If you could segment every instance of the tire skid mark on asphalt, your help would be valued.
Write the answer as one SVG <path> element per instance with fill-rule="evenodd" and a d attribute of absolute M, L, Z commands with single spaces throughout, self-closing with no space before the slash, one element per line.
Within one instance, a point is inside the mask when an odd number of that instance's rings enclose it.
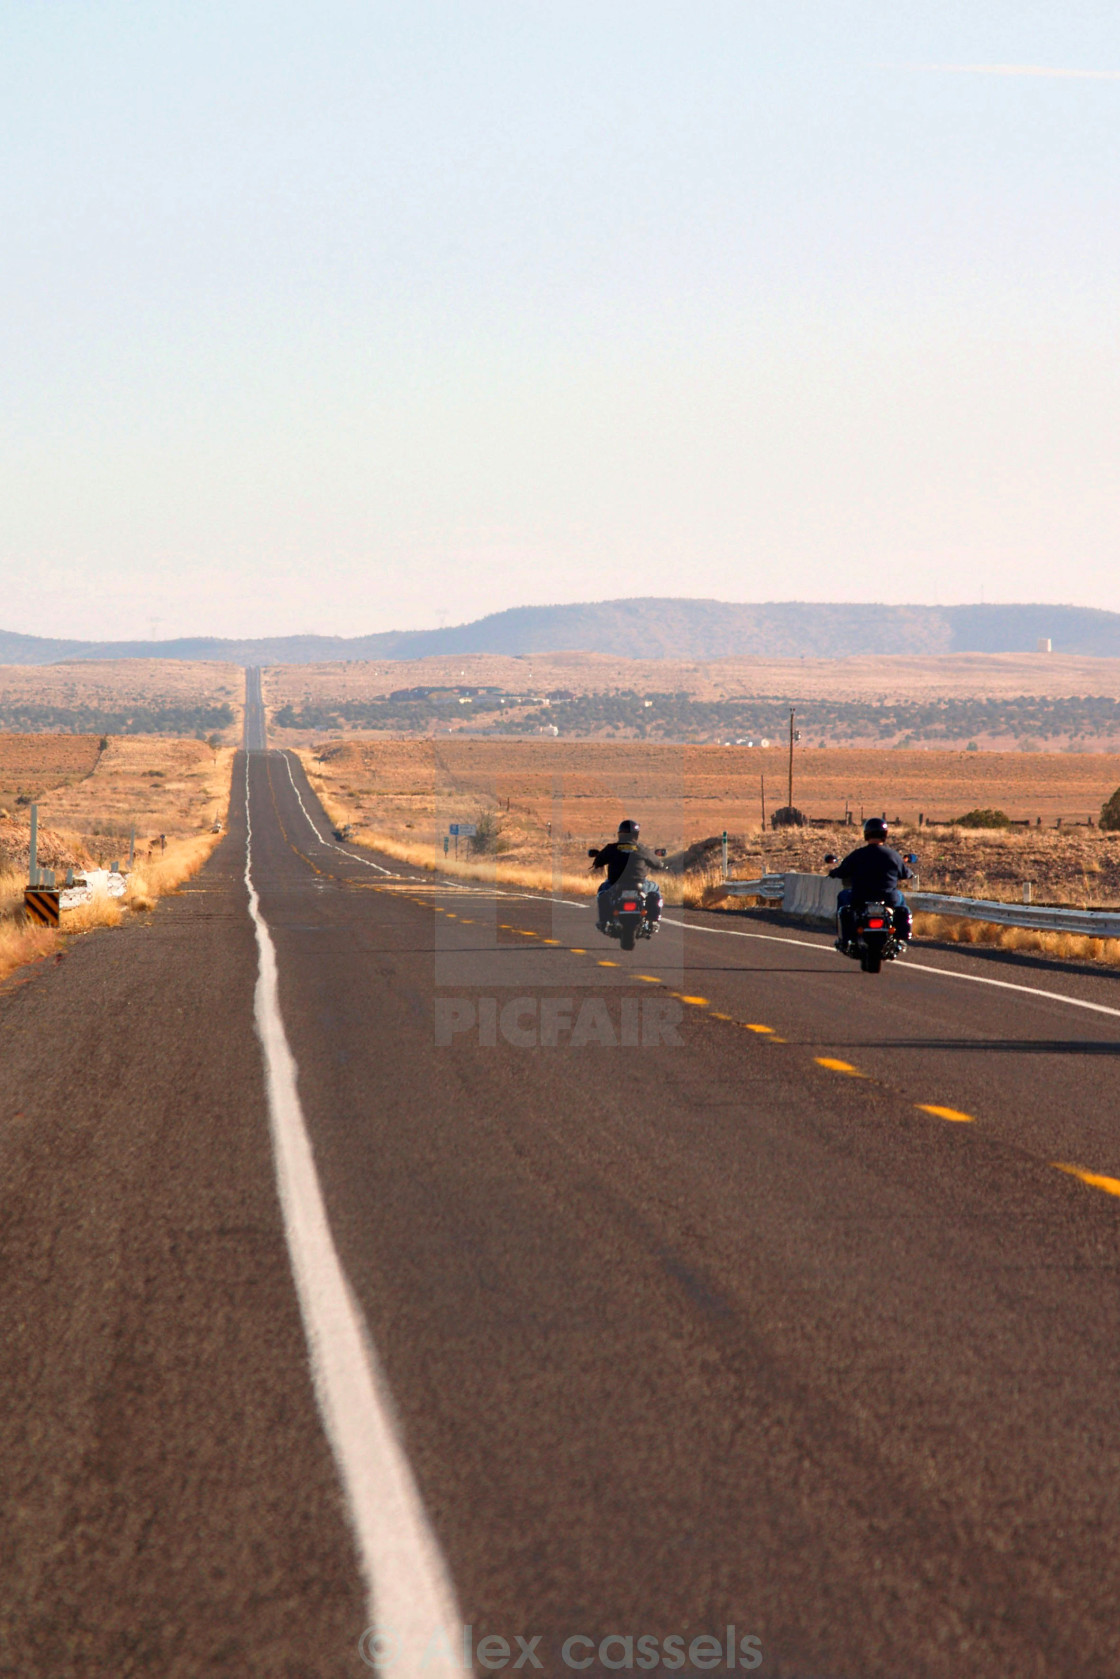
<path fill-rule="evenodd" d="M 252 877 L 252 835 L 248 758 L 245 785 L 247 833 L 244 879 L 259 953 L 254 1012 L 264 1065 L 277 1185 L 296 1292 L 305 1331 L 316 1398 L 343 1489 L 366 1589 L 369 1618 L 392 1626 L 406 1656 L 398 1670 L 408 1679 L 422 1671 L 451 1679 L 460 1619 L 448 1572 L 392 1420 L 392 1405 L 362 1313 L 335 1247 L 298 1091 L 297 1072 L 280 1011 L 277 955 Z"/>

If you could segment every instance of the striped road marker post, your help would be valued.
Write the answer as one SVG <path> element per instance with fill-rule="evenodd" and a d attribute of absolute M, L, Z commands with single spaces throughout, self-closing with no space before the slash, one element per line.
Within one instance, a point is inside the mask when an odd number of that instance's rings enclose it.
<path fill-rule="evenodd" d="M 27 886 L 24 892 L 25 912 L 28 920 L 33 923 L 58 928 L 60 920 L 60 894 L 58 890 L 35 886 Z"/>

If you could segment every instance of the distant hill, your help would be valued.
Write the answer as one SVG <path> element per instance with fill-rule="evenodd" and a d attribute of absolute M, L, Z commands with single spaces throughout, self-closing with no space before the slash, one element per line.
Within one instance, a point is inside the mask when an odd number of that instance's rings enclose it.
<path fill-rule="evenodd" d="M 101 642 L 50 639 L 0 632 L 0 664 L 51 664 L 70 659 L 153 658 L 226 661 L 237 664 L 296 664 L 342 660 L 403 660 L 443 654 L 485 653 L 519 656 L 571 650 L 628 658 L 840 657 L 874 653 L 923 655 L 962 652 L 1004 653 L 1033 651 L 1040 637 L 1051 638 L 1054 653 L 1120 657 L 1120 613 L 1069 606 L 1038 605 L 904 606 L 788 602 L 756 604 L 650 597 L 581 604 L 514 608 L 462 625 L 430 631 L 395 631 L 361 637 L 294 636 L 238 640 L 202 637 L 165 641 Z"/>

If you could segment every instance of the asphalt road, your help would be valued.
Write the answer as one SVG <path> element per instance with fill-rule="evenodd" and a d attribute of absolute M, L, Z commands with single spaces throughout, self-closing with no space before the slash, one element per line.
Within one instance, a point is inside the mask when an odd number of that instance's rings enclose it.
<path fill-rule="evenodd" d="M 243 745 L 247 751 L 265 750 L 267 746 L 267 731 L 266 716 L 262 697 L 261 672 L 260 667 L 247 667 L 246 674 L 245 706 L 243 724 Z"/>
<path fill-rule="evenodd" d="M 625 956 L 594 934 L 589 907 L 457 885 L 335 843 L 297 763 L 257 750 L 237 769 L 230 830 L 205 873 L 143 925 L 83 940 L 66 960 L 0 995 L 5 1236 L 3 1461 L 14 1515 L 7 1528 L 3 1674 L 368 1674 L 369 1572 L 390 1655 L 396 1609 L 420 1575 L 415 1536 L 330 1405 L 343 1332 L 297 1146 L 302 1125 L 344 1289 L 368 1328 L 377 1391 L 470 1642 L 475 1670 L 584 1671 L 725 1672 L 729 1626 L 737 1668 L 795 1679 L 1100 1678 L 1120 1672 L 1120 1421 L 1117 1397 L 1120 985 L 1075 969 L 923 950 L 876 978 L 835 956 L 825 938 L 771 920 L 672 913 L 656 943 Z M 251 873 L 277 976 L 281 1047 L 258 990 L 270 1085 L 253 1019 L 259 952 L 247 906 L 245 788 L 252 822 Z M 438 1671 L 409 1641 L 388 1673 Z"/>

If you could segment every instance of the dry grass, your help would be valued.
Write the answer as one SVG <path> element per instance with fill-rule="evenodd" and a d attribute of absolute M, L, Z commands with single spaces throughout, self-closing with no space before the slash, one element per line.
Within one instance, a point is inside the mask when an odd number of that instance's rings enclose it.
<path fill-rule="evenodd" d="M 762 777 L 769 813 L 787 798 L 787 763 L 785 750 L 556 739 L 408 739 L 350 740 L 299 750 L 306 768 L 360 819 L 388 834 L 421 826 L 432 832 L 483 807 L 501 810 L 513 839 L 531 844 L 559 833 L 578 845 L 612 830 L 622 815 L 637 816 L 654 842 L 676 847 L 725 829 L 740 835 L 760 833 Z M 1059 816 L 1068 824 L 1096 817 L 1120 780 L 1120 755 L 815 749 L 800 750 L 795 767 L 794 801 L 811 815 L 843 820 L 846 804 L 856 819 L 885 810 L 889 817 L 915 826 L 920 812 L 933 824 L 978 807 L 1000 808 L 1016 819 L 1045 820 L 1047 833 Z"/>
<path fill-rule="evenodd" d="M 415 838 L 408 838 L 355 824 L 352 812 L 319 776 L 315 778 L 315 790 L 329 818 L 337 826 L 353 824 L 352 841 L 401 862 L 464 880 L 523 887 L 529 890 L 547 892 L 560 891 L 577 895 L 593 896 L 597 883 L 589 873 L 578 874 L 540 865 L 525 864 L 499 855 L 473 861 L 443 855 L 441 846 Z"/>
<path fill-rule="evenodd" d="M 403 862 L 456 878 L 578 897 L 592 897 L 598 882 L 583 869 L 566 867 L 573 845 L 554 841 L 536 826 L 536 857 L 526 857 L 525 830 L 511 823 L 521 853 L 474 861 L 445 857 L 434 836 L 435 789 L 415 784 L 424 769 L 436 768 L 425 742 L 349 743 L 324 763 L 309 753 L 301 753 L 310 781 L 334 824 L 355 823 L 355 841 Z M 1120 837 L 1095 830 L 983 831 L 911 828 L 897 835 L 902 849 L 920 848 L 922 888 L 1018 902 L 1025 877 L 1081 907 L 1110 887 L 1120 892 Z M 914 917 L 917 936 L 1040 953 L 1061 959 L 1120 965 L 1120 940 L 995 926 L 961 919 L 922 914 Z M 838 828 L 730 835 L 731 874 L 745 879 L 765 872 L 820 871 L 826 850 L 841 853 L 860 842 L 858 829 Z M 718 844 L 713 842 L 683 875 L 660 878 L 667 902 L 695 908 L 719 908 L 722 870 Z M 391 811 L 396 828 L 362 823 L 361 812 L 372 805 Z M 565 758 L 587 747 L 589 743 L 565 743 Z M 722 899 L 726 906 L 744 907 L 743 899 Z M 401 832 L 401 817 L 407 811 L 409 831 Z M 533 790 L 523 785 L 520 796 L 527 799 Z M 549 810 L 557 808 L 550 788 Z M 538 743 L 511 743 L 535 749 Z"/>
<path fill-rule="evenodd" d="M 1120 967 L 1120 939 L 1094 937 L 1069 932 L 1023 929 L 921 912 L 914 915 L 914 936 L 944 942 L 1000 948 L 1005 950 L 1037 953 L 1062 960 L 1085 961 Z"/>
<path fill-rule="evenodd" d="M 399 861 L 453 878 L 502 886 L 520 887 L 535 892 L 593 898 L 604 876 L 592 874 L 588 868 L 577 870 L 565 868 L 558 851 L 552 862 L 530 863 L 500 855 L 473 860 L 443 854 L 442 845 L 426 844 L 421 839 L 403 840 L 398 836 L 358 825 L 352 830 L 351 841 Z M 667 904 L 699 904 L 709 874 L 691 873 L 687 877 L 659 875 L 658 881 Z M 337 825 L 353 821 L 348 809 L 323 784 L 315 789 L 331 821 Z"/>
<path fill-rule="evenodd" d="M 118 927 L 122 922 L 124 911 L 122 899 L 97 893 L 91 903 L 77 906 L 61 913 L 60 933 L 64 938 L 70 935 L 85 933 L 101 927 Z"/>
<path fill-rule="evenodd" d="M 647 842 L 675 853 L 691 847 L 681 899 L 695 905 L 720 878 L 718 834 L 728 829 L 731 875 L 743 878 L 785 870 L 819 871 L 829 850 L 841 854 L 861 842 L 858 825 L 762 832 L 754 802 L 758 756 L 721 748 L 573 741 L 413 740 L 349 741 L 299 753 L 315 790 L 337 824 L 351 823 L 366 841 L 405 861 L 443 868 L 442 839 L 450 821 L 473 819 L 483 810 L 501 818 L 505 852 L 486 877 L 550 888 L 557 873 L 576 896 L 588 891 L 586 847 L 611 836 L 621 815 L 639 816 Z M 1120 904 L 1120 836 L 1082 825 L 978 832 L 909 822 L 895 828 L 899 849 L 918 851 L 923 889 L 1021 902 L 1023 881 L 1033 882 L 1035 900 L 1089 908 Z M 809 809 L 843 809 L 844 776 L 875 772 L 877 797 L 864 799 L 867 809 L 905 815 L 901 793 L 915 776 L 945 780 L 945 759 L 957 780 L 956 809 L 988 804 L 1015 810 L 1027 776 L 1037 804 L 1047 783 L 1097 806 L 1120 779 L 1120 761 L 1089 756 L 910 752 L 813 752 L 802 754 L 800 774 L 829 792 L 829 804 L 803 799 Z M 474 860 L 459 860 L 468 875 Z"/>
<path fill-rule="evenodd" d="M 26 922 L 22 894 L 27 877 L 28 823 L 0 818 L 0 981 L 25 964 L 65 952 L 68 939 L 96 929 L 120 926 L 127 911 L 147 911 L 200 869 L 223 836 L 209 831 L 215 814 L 221 817 L 224 831 L 234 750 L 214 752 L 200 743 L 160 737 L 131 737 L 113 740 L 97 761 L 96 772 L 83 783 L 56 789 L 42 800 L 44 810 L 61 808 L 78 821 L 77 830 L 41 827 L 39 857 L 45 867 L 81 867 L 127 854 L 127 832 L 139 813 L 149 821 L 139 828 L 136 863 L 128 878 L 124 899 L 98 894 L 90 904 L 64 911 L 59 931 Z M 159 832 L 166 834 L 165 849 L 158 845 Z M 83 817 L 94 831 L 81 832 Z M 158 766 L 159 774 L 150 777 L 146 770 Z"/>
<path fill-rule="evenodd" d="M 208 830 L 215 816 L 224 816 L 227 805 L 234 748 L 211 749 L 202 741 L 159 736 L 112 737 L 91 775 L 78 785 L 56 788 L 39 799 L 41 823 L 82 833 L 99 863 L 126 856 L 130 833 L 135 827 L 138 858 L 143 858 L 149 847 L 158 846 L 160 834 L 176 839 Z"/>
<path fill-rule="evenodd" d="M 512 862 L 500 856 L 469 861 L 443 855 L 441 851 L 420 843 L 408 844 L 390 836 L 369 829 L 358 829 L 353 836 L 354 842 L 397 860 L 454 878 L 493 885 L 518 886 L 529 890 L 551 893 L 555 891 L 584 896 L 593 896 L 597 883 L 590 874 L 580 875 Z"/>
<path fill-rule="evenodd" d="M 4 867 L 0 872 L 0 981 L 7 979 L 16 969 L 60 951 L 60 935 L 53 930 L 27 921 L 23 904 L 23 892 L 26 879 L 25 870 Z"/>
<path fill-rule="evenodd" d="M 21 909 L 21 919 L 7 918 L 0 920 L 0 983 L 19 968 L 53 954 L 59 950 L 60 935 L 51 929 L 23 922 Z"/>
<path fill-rule="evenodd" d="M 129 908 L 136 911 L 151 910 L 160 897 L 175 891 L 181 884 L 200 870 L 224 835 L 207 833 L 170 841 L 165 851 L 153 853 L 151 857 L 135 867 L 129 876 L 126 900 Z"/>

